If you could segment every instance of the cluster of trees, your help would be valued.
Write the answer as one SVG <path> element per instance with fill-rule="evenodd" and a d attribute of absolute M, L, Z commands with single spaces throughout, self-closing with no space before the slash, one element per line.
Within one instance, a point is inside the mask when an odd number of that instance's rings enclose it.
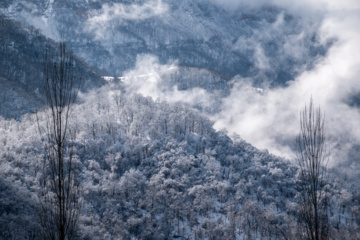
<path fill-rule="evenodd" d="M 325 131 L 322 113 L 311 105 L 301 113 L 301 130 L 297 141 L 299 149 L 298 167 L 292 163 L 256 149 L 237 136 L 229 137 L 225 131 L 215 131 L 210 121 L 198 111 L 183 104 L 172 104 L 137 95 L 125 94 L 120 83 L 113 82 L 100 88 L 79 95 L 76 102 L 77 80 L 73 73 L 73 60 L 62 44 L 59 55 L 46 55 L 44 82 L 48 107 L 36 114 L 26 114 L 20 121 L 0 119 L 0 189 L 0 212 L 1 218 L 0 237 L 8 239 L 132 239 L 342 239 L 355 239 L 359 237 L 360 216 L 359 211 L 360 191 L 339 185 L 336 177 L 326 173 Z"/>
<path fill-rule="evenodd" d="M 60 44 L 59 53 L 55 55 L 55 43 L 41 35 L 38 30 L 30 26 L 24 26 L 0 15 L 0 152 L 0 239 L 7 239 L 240 239 L 359 239 L 360 211 L 360 192 L 357 186 L 346 185 L 326 170 L 326 144 L 324 120 L 319 109 L 315 109 L 312 103 L 301 113 L 300 134 L 297 140 L 298 152 L 298 166 L 254 148 L 236 136 L 230 138 L 225 131 L 215 131 L 210 120 L 193 108 L 184 104 L 162 102 L 124 92 L 121 83 L 113 83 L 81 94 L 76 102 L 79 69 L 83 72 L 89 86 L 95 84 L 96 75 L 70 53 Z M 102 67 L 128 69 L 135 60 L 135 53 L 153 51 L 164 61 L 170 57 L 182 59 L 182 64 L 218 67 L 219 60 L 223 59 L 220 68 L 231 73 L 240 62 L 244 76 L 259 76 L 256 67 L 246 56 L 254 55 L 251 49 L 236 53 L 224 51 L 224 43 L 216 37 L 207 39 L 191 39 L 191 31 L 178 35 L 178 29 L 164 25 L 153 18 L 144 23 L 127 25 L 120 29 L 133 37 L 121 39 L 130 43 L 125 46 L 118 45 L 112 52 L 98 46 L 85 34 L 87 49 L 94 58 L 87 61 Z M 184 67 L 169 77 L 169 89 L 177 85 L 179 90 L 201 87 L 220 99 L 230 93 L 230 86 L 225 77 L 210 71 Z M 59 30 L 72 37 L 76 35 L 68 23 L 76 22 L 67 11 L 59 11 L 62 22 Z M 281 66 L 285 73 L 278 76 L 278 84 L 294 72 L 293 65 L 306 64 L 303 59 L 297 59 L 297 64 Z M 272 46 L 266 55 L 276 57 L 279 53 L 271 39 L 262 39 L 263 45 Z M 239 29 L 263 26 L 263 22 L 243 22 Z M 43 93 L 47 107 L 36 114 L 23 114 L 35 111 L 42 99 Z M 270 12 L 264 15 L 269 27 L 277 13 Z M 315 50 L 314 55 L 326 53 L 325 46 L 319 45 Z M 299 30 L 291 25 L 285 25 L 288 33 L 297 34 Z M 122 51 L 115 60 L 110 60 L 109 51 L 115 54 Z M 46 45 L 51 46 L 42 61 L 43 51 Z M 181 10 L 174 1 L 177 14 L 181 16 Z M 317 44 L 314 37 L 309 47 Z M 212 106 L 209 113 L 219 106 Z M 129 60 L 123 62 L 123 55 Z"/>
<path fill-rule="evenodd" d="M 182 3 L 175 1 L 168 1 L 170 14 L 165 14 L 166 21 L 156 16 L 138 21 L 129 20 L 125 22 L 116 19 L 103 25 L 101 29 L 87 25 L 89 15 L 84 13 L 91 12 L 90 17 L 101 13 L 101 2 L 95 2 L 87 5 L 86 1 L 66 2 L 54 2 L 50 17 L 46 11 L 49 6 L 46 0 L 32 1 L 33 7 L 37 11 L 32 11 L 21 3 L 6 0 L 1 2 L 12 7 L 6 9 L 11 15 L 23 20 L 30 16 L 37 17 L 42 14 L 49 16 L 49 23 L 54 25 L 53 32 L 63 35 L 70 44 L 72 49 L 76 49 L 78 55 L 86 56 L 88 63 L 100 69 L 106 68 L 107 72 L 120 74 L 132 67 L 136 61 L 136 56 L 141 53 L 158 55 L 163 63 L 177 58 L 181 65 L 204 67 L 209 67 L 231 76 L 240 75 L 247 77 L 252 77 L 259 82 L 263 81 L 265 73 L 267 79 L 274 79 L 274 85 L 283 84 L 297 74 L 299 66 L 310 66 L 314 63 L 309 61 L 309 55 L 313 61 L 326 53 L 329 44 L 318 42 L 316 30 L 304 29 L 304 25 L 297 19 L 274 8 L 262 8 L 252 13 L 240 8 L 235 17 L 225 11 L 219 11 L 216 6 L 207 3 L 187 1 Z M 256 46 L 261 47 L 266 57 L 278 60 L 269 63 L 273 71 L 262 71 L 256 63 Z M 295 41 L 302 47 L 301 54 L 295 56 L 285 49 Z M 258 35 L 253 33 L 270 31 L 276 29 L 269 34 Z M 93 35 L 101 32 L 101 43 Z M 284 18 L 280 25 L 274 24 L 275 20 Z M 16 14 L 23 11 L 28 14 Z M 188 17 L 188 13 L 192 13 L 192 18 Z"/>

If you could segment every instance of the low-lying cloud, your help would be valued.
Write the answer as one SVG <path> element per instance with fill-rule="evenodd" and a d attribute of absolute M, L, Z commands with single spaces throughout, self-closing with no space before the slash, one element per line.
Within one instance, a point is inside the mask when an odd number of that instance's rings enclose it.
<path fill-rule="evenodd" d="M 163 65 L 159 63 L 159 59 L 155 56 L 146 54 L 137 55 L 137 60 L 134 69 L 128 71 L 124 73 L 123 80 L 127 90 L 130 93 L 135 93 L 152 98 L 155 100 L 159 99 L 164 101 L 173 102 L 183 102 L 193 106 L 198 106 L 202 108 L 213 108 L 216 104 L 214 95 L 201 88 L 197 87 L 191 88 L 185 91 L 178 90 L 178 86 L 171 81 L 175 76 L 179 76 L 179 68 L 176 62 L 170 63 Z"/>
<path fill-rule="evenodd" d="M 150 0 L 141 5 L 137 4 L 125 4 L 121 3 L 105 4 L 102 7 L 100 11 L 93 11 L 92 14 L 93 16 L 88 19 L 86 23 L 87 30 L 95 33 L 97 39 L 103 38 L 105 28 L 112 27 L 115 25 L 120 24 L 124 21 L 129 20 L 142 20 L 163 14 L 168 10 L 168 5 L 161 0 Z"/>
<path fill-rule="evenodd" d="M 323 44 L 334 38 L 333 44 L 324 56 L 316 60 L 313 67 L 301 69 L 300 74 L 292 81 L 288 82 L 285 86 L 268 89 L 260 94 L 254 90 L 253 79 L 234 79 L 230 95 L 221 102 L 221 112 L 210 117 L 215 121 L 215 128 L 220 129 L 225 128 L 232 132 L 238 133 L 245 140 L 262 149 L 268 149 L 271 153 L 290 158 L 294 157 L 292 149 L 295 137 L 299 131 L 299 114 L 312 97 L 315 105 L 321 107 L 326 117 L 326 129 L 329 142 L 329 148 L 332 154 L 330 165 L 347 158 L 347 154 L 354 144 L 360 144 L 360 112 L 358 108 L 348 104 L 350 97 L 360 93 L 360 44 L 360 24 L 359 3 L 351 1 L 344 1 L 342 5 L 337 1 L 318 1 L 313 4 L 309 2 L 302 3 L 302 11 L 297 12 L 300 22 L 303 18 L 304 25 L 317 30 L 318 44 Z M 196 101 L 200 98 L 213 104 L 211 94 L 201 89 L 193 89 L 181 92 L 175 88 L 171 91 L 163 91 L 159 89 L 158 79 L 145 85 L 130 83 L 137 92 L 151 97 L 171 101 Z M 302 45 L 307 39 L 303 36 L 309 33 L 305 29 L 301 34 L 289 36 L 283 46 L 284 54 L 296 58 L 311 58 L 311 54 L 302 52 Z M 276 61 L 276 59 L 270 59 L 263 54 L 263 49 L 255 42 L 249 43 L 249 39 L 239 39 L 233 46 L 240 48 L 245 47 L 255 49 L 254 54 L 258 68 L 264 71 L 269 71 L 269 61 Z M 139 57 L 135 70 L 127 72 L 127 76 L 143 74 L 150 72 L 162 71 L 161 66 L 154 57 L 144 56 Z M 274 23 L 275 31 L 281 28 L 282 15 L 280 14 L 278 20 Z M 272 1 L 272 3 L 286 7 L 285 1 Z M 310 17 L 311 21 L 307 18 L 308 14 L 320 13 L 320 15 Z M 252 35 L 261 39 L 261 31 Z M 176 67 L 176 63 L 165 67 Z M 255 1 L 260 5 L 263 1 Z M 305 13 L 306 6 L 310 10 Z M 324 3 L 324 9 L 320 8 Z M 246 4 L 247 0 L 241 3 Z M 150 65 L 152 69 L 147 69 Z"/>
<path fill-rule="evenodd" d="M 305 12 L 309 13 L 313 13 L 313 11 L 322 11 L 320 12 L 333 11 L 356 10 L 360 9 L 360 2 L 356 0 L 346 0 L 342 1 L 336 0 L 305 0 L 299 1 L 277 0 L 204 0 L 223 7 L 229 10 L 233 10 L 239 8 L 256 8 L 273 5 L 276 6 L 281 7 L 294 12 L 295 13 L 299 13 L 300 10 L 304 14 Z"/>
<path fill-rule="evenodd" d="M 276 154 L 288 157 L 292 156 L 288 140 L 293 139 L 299 130 L 299 113 L 309 101 L 312 96 L 316 105 L 320 105 L 326 116 L 326 124 L 329 143 L 333 158 L 331 163 L 334 163 L 335 159 L 342 159 L 353 143 L 360 143 L 360 114 L 358 109 L 347 104 L 350 96 L 360 93 L 360 58 L 359 54 L 360 50 L 359 44 L 360 40 L 360 17 L 359 10 L 348 9 L 348 1 L 344 6 L 340 5 L 338 9 L 335 2 L 331 2 L 333 8 L 327 12 L 323 19 L 318 33 L 323 40 L 330 39 L 337 39 L 323 59 L 319 60 L 311 70 L 306 70 L 285 87 L 269 90 L 266 94 L 257 95 L 250 91 L 251 81 L 235 85 L 230 95 L 224 102 L 223 109 L 217 118 L 216 129 L 225 127 L 231 131 L 239 133 L 243 138 L 260 148 L 265 148 Z"/>

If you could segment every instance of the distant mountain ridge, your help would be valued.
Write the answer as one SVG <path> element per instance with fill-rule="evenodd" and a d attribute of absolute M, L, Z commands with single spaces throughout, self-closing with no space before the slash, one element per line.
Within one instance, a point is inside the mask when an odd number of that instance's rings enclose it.
<path fill-rule="evenodd" d="M 63 40 L 75 54 L 76 72 L 84 79 L 84 85 L 70 113 L 69 122 L 71 137 L 67 138 L 82 190 L 81 196 L 83 203 L 79 218 L 76 239 L 153 239 L 157 240 L 178 239 L 298 239 L 303 236 L 299 200 L 302 191 L 298 168 L 295 163 L 254 147 L 238 135 L 231 135 L 225 130 L 216 131 L 210 117 L 219 111 L 222 102 L 230 94 L 234 85 L 249 80 L 254 84 L 245 87 L 251 94 L 268 94 L 261 86 L 270 88 L 285 84 L 303 70 L 308 69 L 327 52 L 331 42 L 320 42 L 315 29 L 308 29 L 294 16 L 279 8 L 267 6 L 257 9 L 235 9 L 231 12 L 205 0 L 168 0 L 164 1 L 130 0 L 2 0 L 0 4 L 0 136 L 0 239 L 41 239 L 39 219 L 40 203 L 44 180 L 44 158 L 47 145 L 44 141 L 48 118 L 43 93 L 43 49 L 58 51 L 58 40 Z M 332 169 L 325 185 L 329 206 L 329 226 L 332 239 L 358 239 L 360 235 L 360 191 L 355 177 L 351 180 L 339 169 Z M 350 153 L 357 157 L 357 150 Z"/>
<path fill-rule="evenodd" d="M 0 71 L 1 84 L 0 93 L 1 102 L 0 115 L 7 117 L 18 118 L 23 114 L 29 112 L 34 112 L 44 103 L 42 81 L 43 83 L 43 73 L 44 51 L 50 51 L 56 53 L 58 47 L 56 42 L 43 36 L 37 29 L 31 26 L 27 26 L 9 19 L 7 17 L 0 15 Z M 98 87 L 105 83 L 100 77 L 98 70 L 90 68 L 83 60 L 75 55 L 75 62 L 77 65 L 77 76 L 84 79 L 84 91 L 96 86 Z"/>
<path fill-rule="evenodd" d="M 104 70 L 103 75 L 114 75 L 121 76 L 123 72 L 134 67 L 137 54 L 151 54 L 157 56 L 163 64 L 175 59 L 181 65 L 210 68 L 230 77 L 237 75 L 244 77 L 251 77 L 257 85 L 268 84 L 275 86 L 284 84 L 295 77 L 302 68 L 310 68 L 317 58 L 324 55 L 329 46 L 319 43 L 315 30 L 308 30 L 305 26 L 301 25 L 296 17 L 285 12 L 281 9 L 269 6 L 258 9 L 239 9 L 232 12 L 227 11 L 207 1 L 177 1 L 173 0 L 159 1 L 74 1 L 56 0 L 11 1 L 7 1 L 2 7 L 1 12 L 9 17 L 26 22 L 40 29 L 47 37 L 63 38 L 75 53 L 83 57 L 91 65 Z M 302 52 L 300 56 L 290 55 L 283 49 L 290 47 L 299 47 Z M 260 37 L 259 32 L 269 32 Z"/>

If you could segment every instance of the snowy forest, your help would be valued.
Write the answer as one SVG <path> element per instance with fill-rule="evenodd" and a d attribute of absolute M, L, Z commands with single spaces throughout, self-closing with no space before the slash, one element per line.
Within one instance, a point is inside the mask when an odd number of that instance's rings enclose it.
<path fill-rule="evenodd" d="M 356 55 L 360 38 L 360 5 L 350 0 L 339 3 L 327 4 L 323 1 L 290 5 L 284 1 L 264 1 L 172 0 L 28 0 L 1 0 L 0 5 L 0 239 L 40 239 L 59 240 L 82 239 L 183 239 L 200 240 L 231 239 L 235 240 L 268 239 L 301 240 L 360 239 L 360 101 L 359 70 L 360 57 Z"/>

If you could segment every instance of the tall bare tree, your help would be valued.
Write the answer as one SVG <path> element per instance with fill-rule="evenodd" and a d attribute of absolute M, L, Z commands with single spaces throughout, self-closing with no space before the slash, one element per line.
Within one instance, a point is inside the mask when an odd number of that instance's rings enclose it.
<path fill-rule="evenodd" d="M 316 110 L 313 105 L 312 99 L 310 99 L 309 109 L 305 106 L 304 110 L 300 112 L 300 133 L 297 138 L 297 142 L 298 152 L 297 157 L 300 170 L 299 188 L 301 191 L 299 195 L 299 225 L 305 239 L 318 240 L 322 240 L 329 239 L 328 212 L 328 204 L 327 193 L 325 188 L 326 180 L 326 172 L 327 159 L 324 117 L 319 106 Z"/>
<path fill-rule="evenodd" d="M 72 106 L 76 98 L 81 82 L 81 78 L 75 77 L 74 65 L 74 61 L 72 53 L 67 51 L 64 43 L 60 43 L 59 53 L 55 54 L 46 50 L 44 56 L 44 88 L 48 107 L 48 111 L 45 129 L 46 129 L 45 148 L 44 177 L 44 182 L 42 190 L 41 203 L 40 221 L 43 232 L 42 233 L 44 239 L 56 239 L 61 240 L 74 238 L 81 205 L 81 190 L 76 173 L 76 166 L 74 162 L 74 152 L 69 143 L 71 132 L 69 128 L 69 118 Z"/>

